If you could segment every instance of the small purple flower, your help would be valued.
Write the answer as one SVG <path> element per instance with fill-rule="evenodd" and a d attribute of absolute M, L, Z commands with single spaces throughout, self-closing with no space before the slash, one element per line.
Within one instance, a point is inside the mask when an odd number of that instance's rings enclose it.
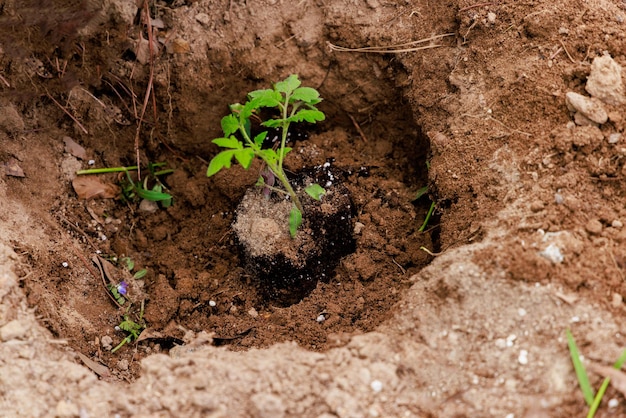
<path fill-rule="evenodd" d="M 119 283 L 116 288 L 119 294 L 122 295 L 126 295 L 127 293 L 127 283 L 124 281 L 123 281 Z"/>

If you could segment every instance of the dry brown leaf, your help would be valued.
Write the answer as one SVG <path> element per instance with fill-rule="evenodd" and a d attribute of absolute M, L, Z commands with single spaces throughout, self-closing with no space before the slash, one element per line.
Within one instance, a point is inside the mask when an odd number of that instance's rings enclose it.
<path fill-rule="evenodd" d="M 72 180 L 72 186 L 80 199 L 107 198 L 117 198 L 122 190 L 116 185 L 112 183 L 102 181 L 101 179 L 95 176 L 78 176 Z"/>
<path fill-rule="evenodd" d="M 18 161 L 14 158 L 10 158 L 7 163 L 4 164 L 5 168 L 5 172 L 7 176 L 20 177 L 25 177 L 25 174 L 21 167 L 19 166 Z"/>
<path fill-rule="evenodd" d="M 612 367 L 605 366 L 590 362 L 588 365 L 588 369 L 606 378 L 610 378 L 610 382 L 613 387 L 620 392 L 626 397 L 626 373 L 623 372 Z"/>
<path fill-rule="evenodd" d="M 86 356 L 81 353 L 76 353 L 86 366 L 101 377 L 106 379 L 111 377 L 111 373 L 107 367 L 90 359 Z"/>
<path fill-rule="evenodd" d="M 87 154 L 85 149 L 71 138 L 67 136 L 63 138 L 65 146 L 65 151 L 79 159 L 83 160 L 87 160 Z"/>

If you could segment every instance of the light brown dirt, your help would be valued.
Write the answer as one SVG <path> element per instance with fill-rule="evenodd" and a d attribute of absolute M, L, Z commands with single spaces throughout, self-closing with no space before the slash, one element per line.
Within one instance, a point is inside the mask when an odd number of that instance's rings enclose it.
<path fill-rule="evenodd" d="M 585 356 L 608 366 L 618 357 L 626 342 L 619 318 L 624 314 L 626 247 L 624 192 L 624 103 L 617 76 L 624 65 L 626 8 L 619 2 L 599 1 L 469 2 L 303 1 L 203 1 L 148 3 L 161 43 L 152 63 L 135 18 L 136 6 L 112 0 L 101 2 L 0 2 L 0 163 L 18 164 L 26 177 L 14 177 L 10 166 L 2 166 L 0 184 L 0 416 L 146 416 L 337 417 L 580 416 L 585 410 L 565 344 L 565 328 L 571 328 Z M 333 159 L 352 173 L 346 180 L 358 210 L 357 249 L 302 302 L 278 308 L 262 299 L 240 265 L 230 228 L 235 207 L 259 171 L 236 168 L 208 180 L 204 174 L 226 105 L 293 72 L 321 93 L 327 120 L 298 145 L 287 165 L 292 170 Z M 135 164 L 135 133 L 142 161 L 166 161 L 176 171 L 164 180 L 176 198 L 174 206 L 151 213 L 115 199 L 80 201 L 70 186 L 76 170 L 88 164 L 65 151 L 64 137 L 72 137 L 100 167 Z M 126 334 L 115 330 L 123 313 L 112 303 L 89 258 L 97 251 L 110 256 L 128 256 L 147 269 L 145 315 L 151 338 L 109 352 Z M 398 44 L 450 33 L 429 43 L 434 49 L 384 54 L 333 51 L 328 43 L 352 48 Z M 418 231 L 430 202 L 410 202 L 416 190 L 427 182 L 438 209 L 427 234 Z M 597 416 L 626 416 L 626 400 L 610 387 Z M 593 98 L 593 124 L 565 100 L 569 91 Z M 139 130 L 137 123 L 152 70 L 153 94 Z M 78 353 L 95 362 L 86 368 Z M 120 266 L 115 277 L 128 277 Z M 420 246 L 440 254 L 430 257 Z"/>

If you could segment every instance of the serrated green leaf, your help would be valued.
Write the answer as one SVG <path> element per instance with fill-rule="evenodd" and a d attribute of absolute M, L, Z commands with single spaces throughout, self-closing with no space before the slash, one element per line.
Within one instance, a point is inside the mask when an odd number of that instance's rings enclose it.
<path fill-rule="evenodd" d="M 233 136 L 228 137 L 230 138 L 217 138 L 213 140 L 212 139 L 212 143 L 224 148 L 238 149 L 242 149 L 243 148 L 243 144 Z"/>
<path fill-rule="evenodd" d="M 243 148 L 245 149 L 237 150 L 234 155 L 236 159 L 243 168 L 247 170 L 251 165 L 251 163 L 254 157 L 254 150 L 250 148 Z"/>
<path fill-rule="evenodd" d="M 295 238 L 298 229 L 302 223 L 302 214 L 300 210 L 294 205 L 290 211 L 289 220 L 289 227 L 291 238 Z"/>
<path fill-rule="evenodd" d="M 284 122 L 282 119 L 269 119 L 269 120 L 262 122 L 261 125 L 267 127 L 274 128 L 281 127 Z"/>
<path fill-rule="evenodd" d="M 239 129 L 239 121 L 237 117 L 233 114 L 229 114 L 221 119 L 221 126 L 225 137 L 228 137 L 234 133 Z"/>
<path fill-rule="evenodd" d="M 214 157 L 211 161 L 207 170 L 207 178 L 217 173 L 223 168 L 231 168 L 231 161 L 234 154 L 235 150 L 227 150 L 221 152 Z"/>
<path fill-rule="evenodd" d="M 323 187 L 318 184 L 311 184 L 305 188 L 305 192 L 311 197 L 316 200 L 321 200 L 321 196 L 325 194 L 327 192 L 326 191 Z"/>
<path fill-rule="evenodd" d="M 301 83 L 297 75 L 293 74 L 282 81 L 275 84 L 275 90 L 279 92 L 287 94 L 292 92 L 299 87 Z"/>
<path fill-rule="evenodd" d="M 319 92 L 313 88 L 307 87 L 299 87 L 293 91 L 291 98 L 292 101 L 301 101 L 310 104 L 316 104 L 320 102 L 319 96 Z"/>
<path fill-rule="evenodd" d="M 310 123 L 316 123 L 317 121 L 321 121 L 325 120 L 325 116 L 323 112 L 317 110 L 309 109 L 302 109 L 292 116 L 286 119 L 290 122 L 297 122 L 306 121 Z"/>
<path fill-rule="evenodd" d="M 274 90 L 270 89 L 266 89 L 262 90 L 257 90 L 248 94 L 254 104 L 254 108 L 257 109 L 261 107 L 276 107 L 281 101 L 282 97 L 280 93 Z"/>
<path fill-rule="evenodd" d="M 254 143 L 258 146 L 260 147 L 263 143 L 268 133 L 267 131 L 263 131 L 254 137 Z"/>

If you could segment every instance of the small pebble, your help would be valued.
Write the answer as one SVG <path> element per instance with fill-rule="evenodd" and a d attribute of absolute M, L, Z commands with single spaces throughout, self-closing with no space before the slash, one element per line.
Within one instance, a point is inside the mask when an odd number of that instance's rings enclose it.
<path fill-rule="evenodd" d="M 89 160 L 88 163 L 88 165 L 91 166 L 95 165 L 95 160 L 91 159 L 93 160 Z"/>
<path fill-rule="evenodd" d="M 113 341 L 112 337 L 106 335 L 102 337 L 100 343 L 101 341 L 102 348 L 108 351 L 110 351 L 113 347 L 112 348 Z"/>
<path fill-rule="evenodd" d="M 489 23 L 495 23 L 497 17 L 495 13 L 491 12 L 490 11 L 487 15 L 487 19 Z"/>
<path fill-rule="evenodd" d="M 599 220 L 595 219 L 590 219 L 585 226 L 586 231 L 590 233 L 590 234 L 597 235 L 601 234 L 603 228 L 601 223 Z"/>
<path fill-rule="evenodd" d="M 129 361 L 125 359 L 124 359 L 117 362 L 117 368 L 120 370 L 125 371 L 129 369 Z"/>
<path fill-rule="evenodd" d="M 555 196 L 555 203 L 559 205 L 562 204 L 563 204 L 564 200 L 563 196 L 559 193 L 555 193 L 554 198 Z"/>
<path fill-rule="evenodd" d="M 518 361 L 521 365 L 525 365 L 528 364 L 528 351 L 526 350 L 520 350 L 520 355 L 519 353 Z"/>
<path fill-rule="evenodd" d="M 546 249 L 540 252 L 539 251 L 539 255 L 549 260 L 555 264 L 559 264 L 563 262 L 564 258 L 563 254 L 561 252 L 560 248 L 555 244 L 551 242 Z"/>
<path fill-rule="evenodd" d="M 613 398 L 608 401 L 608 407 L 612 409 L 612 408 L 616 408 L 619 404 L 619 401 L 615 398 Z"/>
<path fill-rule="evenodd" d="M 619 220 L 615 220 L 611 222 L 612 227 L 613 227 L 617 229 L 621 229 L 623 227 L 623 223 Z"/>
<path fill-rule="evenodd" d="M 62 266 L 65 268 L 69 267 L 69 263 L 67 262 L 62 262 Z"/>
<path fill-rule="evenodd" d="M 609 144 L 614 144 L 618 143 L 621 138 L 622 134 L 620 133 L 613 133 L 609 135 L 608 140 Z"/>
<path fill-rule="evenodd" d="M 527 311 L 523 308 L 519 308 L 518 311 L 518 315 L 522 317 L 526 315 L 527 313 Z"/>
<path fill-rule="evenodd" d="M 209 26 L 210 24 L 210 18 L 208 14 L 204 13 L 198 13 L 195 17 L 196 20 L 200 23 L 206 26 Z"/>
<path fill-rule="evenodd" d="M 613 293 L 612 296 L 611 301 L 611 305 L 615 308 L 619 308 L 621 305 L 622 307 L 623 299 L 623 298 L 621 294 L 617 293 Z"/>
<path fill-rule="evenodd" d="M 533 212 L 538 212 L 544 209 L 545 205 L 544 204 L 541 200 L 534 200 L 530 205 L 530 210 Z"/>
<path fill-rule="evenodd" d="M 320 314 L 316 319 L 317 322 L 320 323 L 324 322 L 326 319 L 325 315 L 324 314 Z"/>
<path fill-rule="evenodd" d="M 211 299 L 208 303 L 210 307 L 214 307 L 216 306 L 216 302 L 212 300 Z"/>
<path fill-rule="evenodd" d="M 382 391 L 383 387 L 383 386 L 382 382 L 378 380 L 373 380 L 370 385 L 372 389 L 375 393 L 378 393 Z"/>
<path fill-rule="evenodd" d="M 257 311 L 254 307 L 252 307 L 246 312 L 253 318 L 257 318 L 259 315 Z"/>

